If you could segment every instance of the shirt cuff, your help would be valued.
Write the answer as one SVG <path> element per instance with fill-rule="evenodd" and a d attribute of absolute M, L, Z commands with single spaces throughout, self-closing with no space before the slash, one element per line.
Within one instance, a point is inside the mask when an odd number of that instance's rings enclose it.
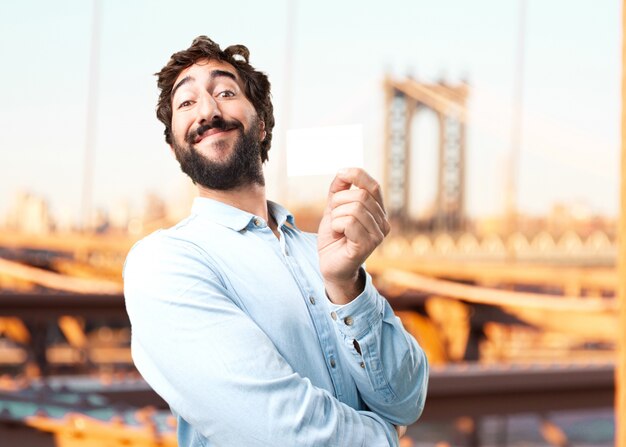
<path fill-rule="evenodd" d="M 347 338 L 356 339 L 360 338 L 379 322 L 382 318 L 384 305 L 382 298 L 373 285 L 371 277 L 362 267 L 365 277 L 365 286 L 362 293 L 349 303 L 342 305 L 335 304 L 328 300 L 330 312 L 330 315 L 340 332 Z"/>

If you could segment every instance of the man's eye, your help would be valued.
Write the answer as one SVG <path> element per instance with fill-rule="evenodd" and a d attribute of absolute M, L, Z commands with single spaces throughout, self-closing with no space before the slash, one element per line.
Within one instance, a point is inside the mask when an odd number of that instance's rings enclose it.
<path fill-rule="evenodd" d="M 229 90 L 226 90 L 219 92 L 217 96 L 220 98 L 224 98 L 231 97 L 235 96 L 235 93 L 233 91 Z"/>
<path fill-rule="evenodd" d="M 185 100 L 179 104 L 179 109 L 185 107 L 189 106 L 193 103 L 189 100 Z"/>

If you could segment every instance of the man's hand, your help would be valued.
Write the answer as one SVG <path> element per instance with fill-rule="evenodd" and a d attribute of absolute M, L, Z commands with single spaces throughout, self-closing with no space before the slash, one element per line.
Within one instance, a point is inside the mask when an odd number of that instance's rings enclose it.
<path fill-rule="evenodd" d="M 364 287 L 364 279 L 359 274 L 360 267 L 367 258 L 391 230 L 384 208 L 382 196 L 379 184 L 363 170 L 358 168 L 349 168 L 339 172 L 330 186 L 327 205 L 318 232 L 318 248 L 321 272 L 324 279 L 327 294 L 335 304 L 346 304 L 360 294 Z"/>

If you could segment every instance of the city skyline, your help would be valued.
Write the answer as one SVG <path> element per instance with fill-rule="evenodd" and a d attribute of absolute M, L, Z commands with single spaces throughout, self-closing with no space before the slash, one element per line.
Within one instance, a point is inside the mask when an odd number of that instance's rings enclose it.
<path fill-rule="evenodd" d="M 510 127 L 519 3 L 473 2 L 471 6 L 452 0 L 444 2 L 393 2 L 386 4 L 347 2 L 336 5 L 297 3 L 292 13 L 292 61 L 287 61 L 288 10 L 286 1 L 269 2 L 266 6 L 244 1 L 228 6 L 184 1 L 174 10 L 168 2 L 103 3 L 94 174 L 94 208 L 109 208 L 123 199 L 137 204 L 147 191 L 154 191 L 172 204 L 187 190 L 188 185 L 162 138 L 162 128 L 154 117 L 156 94 L 154 74 L 174 51 L 186 47 L 197 34 L 207 34 L 224 46 L 240 42 L 251 48 L 251 64 L 269 74 L 273 87 L 277 125 L 267 173 L 270 199 L 282 195 L 276 162 L 284 149 L 284 134 L 287 129 L 344 124 L 363 124 L 366 167 L 380 179 L 384 111 L 381 82 L 387 72 L 400 78 L 408 74 L 424 80 L 468 78 L 470 85 L 468 139 L 468 213 L 473 216 L 498 215 L 502 210 L 506 158 L 510 149 Z M 612 1 L 599 5 L 528 1 L 522 128 L 522 157 L 519 169 L 518 202 L 522 213 L 545 214 L 556 203 L 584 203 L 595 213 L 614 217 L 617 213 L 619 141 L 619 3 Z M 2 73 L 0 115 L 5 127 L 0 134 L 0 215 L 5 216 L 17 191 L 27 189 L 50 199 L 55 214 L 80 215 L 92 3 L 66 1 L 52 5 L 33 1 L 0 6 L 2 56 L 16 67 Z M 434 117 L 425 114 L 415 122 L 419 207 L 426 208 L 434 190 Z M 302 178 L 291 181 L 293 189 L 302 185 Z M 190 11 L 207 11 L 207 19 Z"/>
<path fill-rule="evenodd" d="M 144 195 L 140 205 L 133 206 L 128 200 L 115 202 L 111 208 L 95 208 L 91 221 L 85 226 L 75 223 L 70 216 L 56 214 L 46 197 L 27 191 L 20 191 L 13 199 L 7 213 L 0 216 L 0 228 L 27 235 L 38 236 L 79 232 L 113 233 L 122 236 L 137 237 L 162 227 L 171 225 L 186 216 L 194 196 L 192 188 L 188 188 L 188 196 L 180 203 L 174 204 L 165 202 L 164 198 L 154 192 L 149 192 Z M 589 207 L 579 203 L 555 203 L 544 215 L 518 214 L 516 228 L 508 228 L 507 216 L 480 216 L 468 219 L 464 228 L 457 230 L 405 228 L 397 227 L 393 233 L 397 236 L 413 236 L 417 234 L 434 236 L 447 234 L 460 235 L 471 235 L 488 238 L 497 235 L 504 237 L 518 236 L 535 237 L 543 233 L 551 235 L 556 238 L 569 237 L 574 234 L 583 239 L 597 232 L 604 234 L 609 239 L 616 239 L 617 229 L 617 218 L 592 213 Z M 323 202 L 293 207 L 297 225 L 308 231 L 315 231 L 312 225 L 320 219 L 323 211 Z M 434 215 L 422 216 L 422 219 L 433 219 Z"/>

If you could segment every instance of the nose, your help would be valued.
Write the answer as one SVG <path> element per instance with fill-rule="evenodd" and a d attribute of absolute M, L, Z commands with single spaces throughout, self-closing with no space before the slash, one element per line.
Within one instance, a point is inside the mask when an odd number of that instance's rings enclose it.
<path fill-rule="evenodd" d="M 210 122 L 217 117 L 221 117 L 222 116 L 220 108 L 218 103 L 210 94 L 206 93 L 199 98 L 199 103 L 197 121 L 199 125 L 204 124 Z"/>

